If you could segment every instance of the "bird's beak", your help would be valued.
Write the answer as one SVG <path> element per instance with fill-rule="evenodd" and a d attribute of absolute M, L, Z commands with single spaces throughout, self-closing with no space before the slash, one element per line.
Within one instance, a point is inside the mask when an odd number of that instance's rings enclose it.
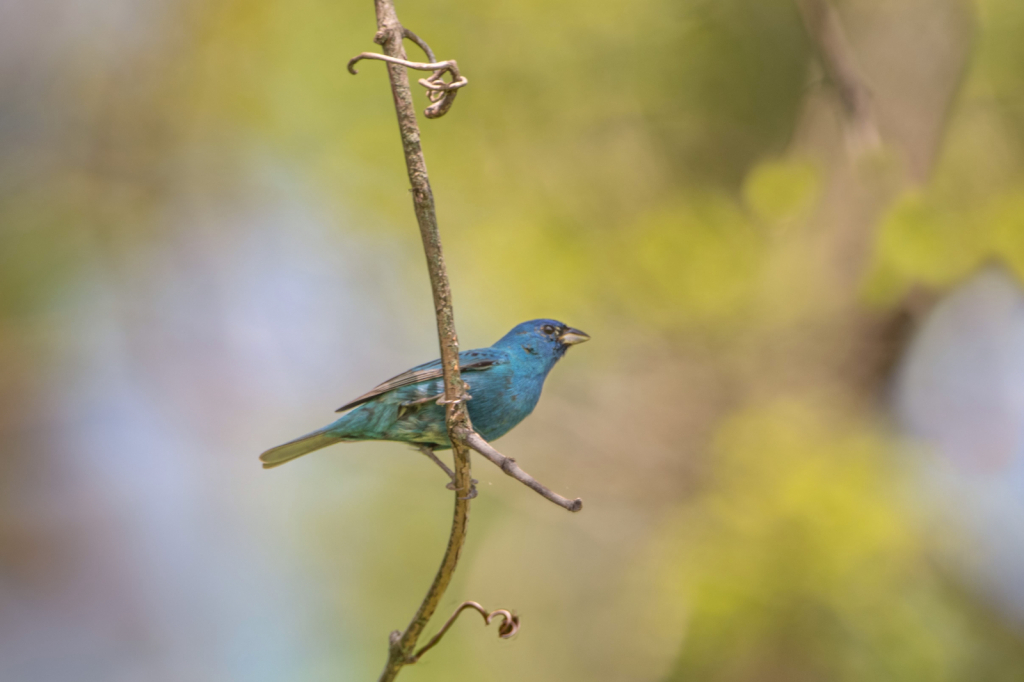
<path fill-rule="evenodd" d="M 559 341 L 566 346 L 578 344 L 587 341 L 591 338 L 588 334 L 580 330 L 572 328 L 566 328 L 559 336 Z"/>

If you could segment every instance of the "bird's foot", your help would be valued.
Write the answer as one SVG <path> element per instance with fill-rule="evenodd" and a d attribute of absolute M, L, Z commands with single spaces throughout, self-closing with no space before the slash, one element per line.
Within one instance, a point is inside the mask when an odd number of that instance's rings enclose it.
<path fill-rule="evenodd" d="M 455 483 L 453 479 L 452 481 L 445 485 L 447 489 L 452 491 L 456 490 Z M 471 485 L 474 485 L 480 482 L 476 479 L 471 479 Z"/>
<path fill-rule="evenodd" d="M 419 450 L 441 468 L 449 477 L 450 481 L 446 486 L 447 490 L 457 491 L 455 480 L 455 473 L 446 465 L 440 461 L 434 452 L 432 447 L 425 445 L 420 445 Z M 478 494 L 475 486 L 479 481 L 471 478 L 470 491 L 467 497 L 459 499 L 474 499 Z"/>
<path fill-rule="evenodd" d="M 476 479 L 471 479 L 470 490 L 467 496 L 459 498 L 465 500 L 473 499 L 479 495 L 475 485 L 480 481 Z M 453 491 L 457 490 L 454 479 L 446 485 L 446 489 Z"/>

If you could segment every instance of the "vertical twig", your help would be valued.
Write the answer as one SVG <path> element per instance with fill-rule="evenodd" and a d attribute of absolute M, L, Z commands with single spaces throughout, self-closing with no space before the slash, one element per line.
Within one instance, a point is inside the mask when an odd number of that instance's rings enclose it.
<path fill-rule="evenodd" d="M 387 664 L 379 679 L 383 682 L 394 680 L 401 668 L 410 661 L 419 638 L 451 581 L 466 535 L 471 485 L 469 451 L 454 433 L 471 427 L 463 398 L 464 386 L 460 376 L 458 361 L 459 346 L 454 321 L 451 296 L 437 223 L 433 197 L 420 141 L 420 135 L 405 66 L 388 62 L 387 67 L 403 145 L 414 205 L 426 257 L 433 295 L 444 378 L 447 428 L 454 452 L 455 484 L 455 506 L 449 542 L 440 567 L 421 605 L 404 632 L 394 631 L 391 636 Z M 403 42 L 404 31 L 397 17 L 392 0 L 375 0 L 378 30 L 375 39 L 388 57 L 406 60 Z"/>
<path fill-rule="evenodd" d="M 354 74 L 356 63 L 363 59 L 386 61 L 400 130 L 414 205 L 428 266 L 435 308 L 445 389 L 442 401 L 446 406 L 446 425 L 454 456 L 455 507 L 449 542 L 440 567 L 420 607 L 405 631 L 391 632 L 388 661 L 379 679 L 383 682 L 393 681 L 403 666 L 413 663 L 439 640 L 461 610 L 469 604 L 478 609 L 489 623 L 493 614 L 506 614 L 506 623 L 502 629 L 503 637 L 512 636 L 518 627 L 518 619 L 503 609 L 488 615 L 474 602 L 465 603 L 426 647 L 414 654 L 416 644 L 452 579 L 466 535 L 470 499 L 474 498 L 469 457 L 470 447 L 483 454 L 507 473 L 550 500 L 573 512 L 581 510 L 582 500 L 567 500 L 541 484 L 520 469 L 512 459 L 500 454 L 472 429 L 466 404 L 465 386 L 460 377 L 457 339 L 449 286 L 438 228 L 432 192 L 420 143 L 420 135 L 408 80 L 406 68 L 434 71 L 430 77 L 419 81 L 427 90 L 431 104 L 424 113 L 429 118 L 437 118 L 448 111 L 458 90 L 467 83 L 454 60 L 436 62 L 434 55 L 425 41 L 401 26 L 391 0 L 375 0 L 378 29 L 374 41 L 382 46 L 385 54 L 363 53 L 349 61 L 348 70 Z M 404 51 L 403 38 L 409 38 L 423 49 L 431 63 L 409 62 Z M 446 73 L 451 74 L 452 81 L 442 80 Z"/>

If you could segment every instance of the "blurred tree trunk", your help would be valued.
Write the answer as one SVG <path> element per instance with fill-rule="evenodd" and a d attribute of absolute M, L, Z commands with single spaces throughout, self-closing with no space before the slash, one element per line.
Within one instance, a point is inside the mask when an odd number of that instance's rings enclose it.
<path fill-rule="evenodd" d="M 838 9 L 826 0 L 798 1 L 818 57 L 819 70 L 825 75 L 822 85 L 810 88 L 789 153 L 813 158 L 823 170 L 821 201 L 798 238 L 781 238 L 773 250 L 767 278 L 778 278 L 780 269 L 792 268 L 791 289 L 782 295 L 802 300 L 795 323 L 768 337 L 766 366 L 775 378 L 765 383 L 787 390 L 795 385 L 835 388 L 870 401 L 887 380 L 914 325 L 930 304 L 932 293 L 920 290 L 910 292 L 894 305 L 874 307 L 865 303 L 864 289 L 880 220 L 894 199 L 907 189 L 925 182 L 939 154 L 946 124 L 968 65 L 974 22 L 971 8 L 960 0 L 914 1 L 904 3 L 844 4 Z"/>

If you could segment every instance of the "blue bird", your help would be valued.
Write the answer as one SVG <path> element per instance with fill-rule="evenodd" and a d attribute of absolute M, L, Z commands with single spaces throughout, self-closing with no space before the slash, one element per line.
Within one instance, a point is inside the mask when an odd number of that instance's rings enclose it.
<path fill-rule="evenodd" d="M 587 341 L 590 335 L 554 320 L 541 319 L 520 323 L 491 347 L 465 351 L 459 354 L 460 369 L 471 399 L 467 404 L 473 427 L 485 440 L 492 441 L 504 435 L 529 415 L 538 403 L 546 376 L 570 346 Z M 446 429 L 444 405 L 437 403 L 444 393 L 441 361 L 436 360 L 415 367 L 381 384 L 337 410 L 346 414 L 324 428 L 264 452 L 260 457 L 264 468 L 271 468 L 335 443 L 374 440 L 399 441 L 416 445 L 451 477 L 453 473 L 433 454 L 434 450 L 451 448 Z"/>

